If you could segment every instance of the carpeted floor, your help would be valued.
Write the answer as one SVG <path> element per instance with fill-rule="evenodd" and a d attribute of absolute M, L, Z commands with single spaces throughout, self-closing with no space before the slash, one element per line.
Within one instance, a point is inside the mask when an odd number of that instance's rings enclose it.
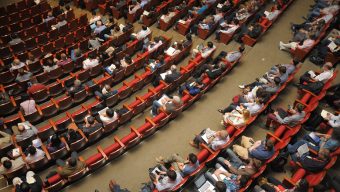
<path fill-rule="evenodd" d="M 278 49 L 278 42 L 281 40 L 286 42 L 290 40 L 292 36 L 290 29 L 290 22 L 299 23 L 303 21 L 301 17 L 306 15 L 313 0 L 296 0 L 266 33 L 254 47 L 246 47 L 246 51 L 240 63 L 220 82 L 200 100 L 174 120 L 159 131 L 120 157 L 103 167 L 99 170 L 67 188 L 63 191 L 76 192 L 80 191 L 93 192 L 96 188 L 101 192 L 109 192 L 108 183 L 110 179 L 114 178 L 118 183 L 134 192 L 138 191 L 141 183 L 148 181 L 148 169 L 156 164 L 155 157 L 162 156 L 167 156 L 173 153 L 178 153 L 185 157 L 189 152 L 198 152 L 188 144 L 189 140 L 203 129 L 209 127 L 216 130 L 224 128 L 220 125 L 221 117 L 217 110 L 218 108 L 222 108 L 228 105 L 233 97 L 240 92 L 238 85 L 254 81 L 256 77 L 260 76 L 264 73 L 273 65 L 280 63 L 286 63 L 290 62 L 291 58 L 289 54 Z M 103 139 L 93 146 L 100 145 L 106 147 L 114 142 L 113 135 L 120 137 L 124 136 L 129 133 L 129 125 L 139 126 L 143 123 L 146 116 L 150 116 L 149 110 L 146 110 L 144 114 L 140 115 L 108 137 Z M 297 89 L 290 84 L 275 101 L 273 107 L 280 105 L 286 107 L 288 103 L 293 103 L 296 97 Z M 264 137 L 267 130 L 263 129 L 263 116 L 250 127 L 243 134 L 259 139 Z M 153 25 L 151 28 L 153 32 L 153 37 L 160 35 L 165 35 L 172 38 L 173 41 L 183 39 L 184 37 L 171 29 L 166 32 L 159 30 Z M 239 45 L 233 41 L 227 45 L 218 43 L 214 40 L 215 34 L 206 40 L 211 41 L 218 47 L 216 53 L 223 51 L 229 51 L 236 50 Z M 303 64 L 298 76 L 307 70 L 319 68 L 306 60 Z M 90 147 L 79 154 L 85 158 L 91 155 L 96 151 L 96 147 Z M 131 96 L 122 102 L 128 102 L 133 100 L 136 95 L 141 95 L 145 89 L 136 93 Z M 200 38 L 194 37 L 194 46 L 203 42 Z M 135 31 L 140 30 L 140 25 L 135 22 Z M 187 58 L 179 65 L 184 65 L 188 63 L 189 58 Z M 52 168 L 42 172 L 43 177 Z M 6 4 L 9 0 L 3 0 L 0 2 Z M 55 0 L 52 0 L 50 4 L 55 5 Z M 81 11 L 76 9 L 77 16 Z M 284 175 L 278 175 L 279 179 Z M 340 82 L 338 77 L 337 82 Z"/>

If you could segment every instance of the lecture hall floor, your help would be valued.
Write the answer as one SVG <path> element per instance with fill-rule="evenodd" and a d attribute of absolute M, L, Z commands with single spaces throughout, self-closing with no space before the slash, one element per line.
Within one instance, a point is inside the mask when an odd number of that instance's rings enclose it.
<path fill-rule="evenodd" d="M 240 92 L 238 85 L 251 82 L 263 74 L 274 64 L 290 62 L 291 58 L 289 54 L 279 50 L 278 45 L 280 40 L 286 42 L 290 40 L 292 36 L 290 29 L 290 22 L 299 23 L 303 21 L 301 17 L 307 14 L 309 7 L 314 1 L 312 0 L 296 0 L 292 4 L 280 17 L 253 48 L 247 46 L 245 54 L 238 65 L 221 81 L 201 99 L 174 120 L 153 135 L 118 158 L 109 163 L 94 173 L 64 189 L 63 191 L 72 192 L 93 192 L 96 188 L 101 192 L 109 192 L 108 183 L 110 179 L 114 178 L 121 186 L 129 189 L 133 192 L 139 191 L 141 183 L 148 181 L 148 169 L 156 164 L 155 157 L 162 156 L 167 156 L 174 153 L 178 153 L 184 157 L 191 152 L 197 152 L 188 143 L 191 138 L 203 129 L 209 127 L 214 130 L 223 128 L 220 124 L 222 117 L 217 111 L 218 108 L 222 108 L 228 105 L 233 97 Z M 98 142 L 80 153 L 84 158 L 88 157 L 96 151 L 96 146 L 99 145 L 105 147 L 113 143 L 113 135 L 118 135 L 120 138 L 128 133 L 130 125 L 140 126 L 144 121 L 145 116 L 151 116 L 148 109 L 143 114 L 139 115 L 129 123 L 121 127 L 114 133 Z M 293 102 L 296 97 L 297 89 L 290 84 L 274 102 L 273 107 L 280 105 L 284 107 Z M 262 116 L 244 132 L 244 135 L 250 136 L 259 139 L 263 138 L 267 130 L 263 128 L 263 123 L 264 117 Z M 239 44 L 233 41 L 227 45 L 219 43 L 215 40 L 215 36 L 213 33 L 206 41 L 212 41 L 217 47 L 216 53 L 223 51 L 232 51 L 238 48 Z M 171 29 L 166 32 L 157 29 L 154 24 L 151 28 L 153 32 L 153 37 L 160 35 L 165 35 L 172 38 L 173 41 L 183 39 L 183 36 Z M 297 76 L 300 76 L 304 71 L 312 69 L 319 69 L 313 64 L 306 60 Z M 141 90 L 134 94 L 122 102 L 128 102 L 135 98 L 135 95 L 140 95 L 146 91 Z M 198 44 L 203 42 L 200 38 L 194 37 L 194 47 Z M 14 0 L 1 0 L 0 5 L 7 4 Z M 187 64 L 189 57 L 188 57 L 178 65 L 183 65 Z M 135 22 L 135 31 L 140 30 L 140 25 Z M 52 5 L 56 5 L 57 0 L 49 0 Z M 78 16 L 80 15 L 80 9 L 75 9 Z M 335 81 L 340 82 L 339 75 Z M 45 175 L 49 169 L 40 175 Z M 284 176 L 280 174 L 278 178 Z"/>

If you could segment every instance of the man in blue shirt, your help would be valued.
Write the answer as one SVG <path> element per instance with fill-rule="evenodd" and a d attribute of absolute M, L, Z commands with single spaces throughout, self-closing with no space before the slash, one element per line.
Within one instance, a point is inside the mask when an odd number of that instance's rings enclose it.
<path fill-rule="evenodd" d="M 253 146 L 248 149 L 250 157 L 256 158 L 256 159 L 264 161 L 269 159 L 273 156 L 275 152 L 274 145 L 273 141 L 269 140 L 265 140 L 267 141 L 259 141 L 255 142 Z"/>

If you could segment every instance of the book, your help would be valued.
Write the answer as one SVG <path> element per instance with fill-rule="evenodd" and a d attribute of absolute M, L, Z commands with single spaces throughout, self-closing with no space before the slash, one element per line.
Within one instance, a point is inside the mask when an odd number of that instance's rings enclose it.
<path fill-rule="evenodd" d="M 328 46 L 329 50 L 330 49 L 333 53 L 334 51 L 337 47 L 337 45 L 332 41 Z"/>
<path fill-rule="evenodd" d="M 169 71 L 162 73 L 160 75 L 163 80 L 165 79 L 166 75 L 168 75 L 172 73 L 170 69 Z"/>
<path fill-rule="evenodd" d="M 158 100 L 156 101 L 162 105 L 163 105 L 168 101 L 166 100 L 170 99 L 167 95 L 163 94 L 163 96 Z"/>
<path fill-rule="evenodd" d="M 301 157 L 303 155 L 306 153 L 310 152 L 309 151 L 308 145 L 306 143 L 302 145 L 297 149 L 297 156 Z"/>
<path fill-rule="evenodd" d="M 208 181 L 207 181 L 197 190 L 200 192 L 215 192 L 215 188 L 214 185 L 213 185 Z"/>
<path fill-rule="evenodd" d="M 166 51 L 166 54 L 170 56 L 172 56 L 176 50 L 176 49 L 170 46 Z"/>
<path fill-rule="evenodd" d="M 201 134 L 201 138 L 206 142 L 204 143 L 208 143 L 209 139 L 215 134 L 215 131 L 213 131 L 209 128 L 208 127 L 202 136 Z"/>
<path fill-rule="evenodd" d="M 27 123 L 23 122 L 24 123 L 18 123 L 18 126 L 25 126 L 23 127 L 27 130 L 31 128 L 30 127 Z"/>
<path fill-rule="evenodd" d="M 328 117 L 328 114 L 333 114 L 325 110 L 322 110 L 320 115 L 325 119 L 327 120 L 328 119 L 327 115 Z"/>
<path fill-rule="evenodd" d="M 19 148 L 14 148 L 12 151 L 12 156 L 15 157 L 16 157 L 20 156 L 20 152 Z"/>

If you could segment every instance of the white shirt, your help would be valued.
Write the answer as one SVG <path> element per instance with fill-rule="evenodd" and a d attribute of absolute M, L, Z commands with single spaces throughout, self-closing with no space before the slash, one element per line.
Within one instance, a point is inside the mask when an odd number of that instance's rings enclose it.
<path fill-rule="evenodd" d="M 98 65 L 99 63 L 100 62 L 96 59 L 92 59 L 88 58 L 87 59 L 83 61 L 83 69 L 87 69 L 92 68 Z"/>
<path fill-rule="evenodd" d="M 102 121 L 104 126 L 118 119 L 118 115 L 114 110 L 114 116 L 112 117 L 107 117 L 102 115 L 104 114 L 100 114 L 100 116 L 99 116 L 101 121 Z"/>
<path fill-rule="evenodd" d="M 216 48 L 215 44 L 213 47 L 214 48 L 204 48 L 201 52 L 201 54 L 202 58 L 207 58 Z"/>
<path fill-rule="evenodd" d="M 139 3 L 135 5 L 132 9 L 130 7 L 129 10 L 129 14 L 133 14 L 136 13 L 137 10 L 141 8 L 141 6 Z"/>
<path fill-rule="evenodd" d="M 258 104 L 254 102 L 255 103 L 243 103 L 243 104 L 250 113 L 250 115 L 253 115 L 257 113 L 262 107 L 262 105 Z"/>
<path fill-rule="evenodd" d="M 163 42 L 161 41 L 156 42 L 158 43 L 150 43 L 150 45 L 148 47 L 148 51 L 151 52 L 155 50 L 161 46 Z"/>
<path fill-rule="evenodd" d="M 314 77 L 314 79 L 316 79 L 318 81 L 323 81 L 323 82 L 328 80 L 329 79 L 333 76 L 333 70 L 328 70 L 330 71 L 325 71 Z"/>
<path fill-rule="evenodd" d="M 239 27 L 239 25 L 228 24 L 225 26 L 228 26 L 228 29 L 226 30 L 220 30 L 221 34 L 222 33 L 230 34 L 236 31 Z"/>
<path fill-rule="evenodd" d="M 11 72 L 17 69 L 18 69 L 22 68 L 26 65 L 22 62 L 21 61 L 19 65 L 12 65 L 12 67 L 10 69 Z"/>
<path fill-rule="evenodd" d="M 140 31 L 136 34 L 136 38 L 139 40 L 143 39 L 148 36 L 151 32 L 151 31 L 148 27 L 146 30 L 142 30 Z"/>
<path fill-rule="evenodd" d="M 32 100 L 27 100 L 21 103 L 20 104 L 20 105 L 24 111 L 24 114 L 27 115 L 31 114 L 37 111 L 35 107 L 35 100 L 31 99 Z"/>
<path fill-rule="evenodd" d="M 328 124 L 332 126 L 334 128 L 339 128 L 340 126 L 340 115 L 334 116 L 336 115 L 331 114 L 331 117 L 329 121 L 328 120 Z"/>
<path fill-rule="evenodd" d="M 303 49 L 308 49 L 312 47 L 314 45 L 315 41 L 311 39 L 307 39 L 303 41 L 303 45 L 297 45 L 298 48 Z"/>
<path fill-rule="evenodd" d="M 171 12 L 166 15 L 162 15 L 161 18 L 165 23 L 168 23 L 172 17 L 174 17 L 176 14 L 176 12 Z"/>
<path fill-rule="evenodd" d="M 36 152 L 33 156 L 29 154 L 28 155 L 26 158 L 26 160 L 29 164 L 30 163 L 34 161 L 38 160 L 44 157 L 45 155 L 44 151 L 43 151 L 40 149 L 36 149 Z"/>
<path fill-rule="evenodd" d="M 272 12 L 268 12 L 268 14 L 266 16 L 267 19 L 271 21 L 277 17 L 279 15 L 280 11 L 278 10 L 276 10 Z"/>

